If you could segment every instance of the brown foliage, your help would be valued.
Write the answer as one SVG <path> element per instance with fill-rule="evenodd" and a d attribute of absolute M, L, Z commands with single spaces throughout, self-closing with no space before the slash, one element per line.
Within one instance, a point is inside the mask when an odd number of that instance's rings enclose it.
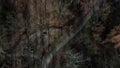
<path fill-rule="evenodd" d="M 119 25 L 117 26 L 116 26 L 111 30 L 110 35 L 109 33 L 106 41 L 109 42 L 116 44 L 114 46 L 115 48 L 119 48 L 120 46 L 120 25 Z"/>

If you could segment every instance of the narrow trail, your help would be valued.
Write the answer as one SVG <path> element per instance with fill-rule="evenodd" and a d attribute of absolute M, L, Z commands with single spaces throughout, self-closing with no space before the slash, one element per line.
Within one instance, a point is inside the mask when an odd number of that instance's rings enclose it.
<path fill-rule="evenodd" d="M 103 5 L 103 0 L 99 0 L 91 9 L 84 19 L 82 23 L 83 23 L 81 27 L 80 25 L 76 32 L 72 34 L 68 37 L 62 42 L 58 44 L 56 48 L 50 53 L 49 52 L 48 56 L 44 57 L 43 61 L 42 68 L 48 68 L 48 66 L 50 63 L 52 59 L 58 51 L 68 44 L 72 39 L 79 35 L 81 31 L 84 27 L 89 21 L 97 10 L 99 10 L 101 5 Z"/>

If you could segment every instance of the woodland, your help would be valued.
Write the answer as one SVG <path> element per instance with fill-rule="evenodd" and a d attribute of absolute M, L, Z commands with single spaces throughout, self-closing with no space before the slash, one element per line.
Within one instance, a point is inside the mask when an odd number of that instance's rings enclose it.
<path fill-rule="evenodd" d="M 120 0 L 0 0 L 0 68 L 120 68 Z"/>

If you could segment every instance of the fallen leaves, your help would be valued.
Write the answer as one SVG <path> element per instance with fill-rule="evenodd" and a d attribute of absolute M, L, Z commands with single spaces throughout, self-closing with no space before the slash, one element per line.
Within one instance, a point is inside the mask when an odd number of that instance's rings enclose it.
<path fill-rule="evenodd" d="M 120 35 L 118 35 L 113 37 L 112 37 L 111 41 L 114 43 L 116 43 L 120 42 Z"/>
<path fill-rule="evenodd" d="M 105 41 L 103 41 L 104 45 L 106 43 L 113 43 L 114 45 L 113 44 L 114 48 L 119 48 L 120 46 L 120 25 L 117 26 L 115 26 L 108 35 Z"/>
<path fill-rule="evenodd" d="M 116 44 L 113 46 L 116 48 L 119 48 L 120 46 L 120 35 L 119 35 L 112 37 L 111 42 Z"/>
<path fill-rule="evenodd" d="M 120 46 L 120 25 L 116 26 L 115 26 L 112 30 L 110 34 L 111 36 L 111 40 L 110 38 L 111 42 L 115 44 L 114 46 L 115 48 L 119 48 Z"/>
<path fill-rule="evenodd" d="M 114 48 L 119 48 L 120 46 L 120 42 L 116 44 L 115 44 Z"/>

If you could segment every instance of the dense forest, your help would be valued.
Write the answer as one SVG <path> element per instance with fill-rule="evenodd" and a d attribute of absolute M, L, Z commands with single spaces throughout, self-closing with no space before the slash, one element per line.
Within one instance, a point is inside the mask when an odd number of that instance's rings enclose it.
<path fill-rule="evenodd" d="M 0 68 L 120 68 L 120 0 L 0 0 Z"/>

